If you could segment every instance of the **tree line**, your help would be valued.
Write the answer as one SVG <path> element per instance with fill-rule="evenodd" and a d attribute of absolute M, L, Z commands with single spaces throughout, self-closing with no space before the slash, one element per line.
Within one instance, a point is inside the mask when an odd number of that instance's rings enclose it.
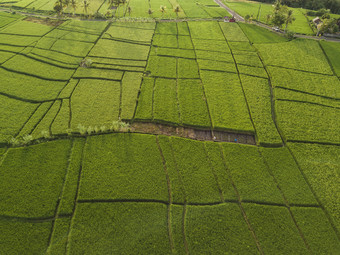
<path fill-rule="evenodd" d="M 330 13 L 340 14 L 340 0 L 282 0 L 282 4 L 292 7 L 301 7 L 307 9 L 315 10 L 324 9 L 328 9 L 332 12 Z M 272 3 L 275 1 L 271 0 L 253 0 L 255 1 L 267 3 Z"/>

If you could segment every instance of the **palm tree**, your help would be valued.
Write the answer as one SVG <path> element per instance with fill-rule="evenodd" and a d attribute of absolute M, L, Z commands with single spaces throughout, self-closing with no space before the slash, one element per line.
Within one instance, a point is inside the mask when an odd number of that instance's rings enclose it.
<path fill-rule="evenodd" d="M 177 18 L 178 20 L 178 15 L 181 10 L 180 9 L 179 5 L 177 5 L 174 9 L 175 14 L 176 13 Z"/>
<path fill-rule="evenodd" d="M 88 0 L 83 0 L 83 4 L 84 12 L 86 15 L 88 12 L 88 8 L 90 3 L 88 2 L 86 1 Z"/>
<path fill-rule="evenodd" d="M 161 13 L 162 11 L 162 18 L 163 16 L 166 11 L 166 6 L 161 5 L 160 8 Z"/>
<path fill-rule="evenodd" d="M 63 0 L 63 5 L 64 3 L 63 7 L 65 8 L 66 6 L 67 8 L 70 3 L 70 0 Z"/>
<path fill-rule="evenodd" d="M 286 25 L 284 31 L 285 33 L 289 23 L 290 25 L 295 19 L 296 18 L 292 16 L 293 12 L 293 10 L 288 10 L 286 19 L 285 23 Z"/>
<path fill-rule="evenodd" d="M 63 7 L 62 2 L 58 0 L 59 1 L 56 1 L 53 9 L 59 14 L 57 15 L 61 15 L 62 13 Z"/>
<path fill-rule="evenodd" d="M 76 11 L 77 5 L 77 4 L 76 0 L 71 0 L 71 5 L 74 11 L 73 14 L 74 16 Z"/>

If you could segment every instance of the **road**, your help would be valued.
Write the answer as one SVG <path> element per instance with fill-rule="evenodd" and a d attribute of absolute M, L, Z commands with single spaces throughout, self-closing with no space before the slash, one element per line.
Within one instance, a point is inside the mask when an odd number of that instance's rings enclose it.
<path fill-rule="evenodd" d="M 300 34 L 295 34 L 295 37 L 300 38 L 310 39 L 319 40 L 323 40 L 336 42 L 340 42 L 340 39 L 330 37 L 320 36 L 322 37 L 304 35 Z M 222 7 L 227 10 L 230 14 L 234 16 L 235 20 L 238 21 L 244 22 L 245 21 L 243 17 L 231 9 L 219 0 L 213 0 Z M 283 35 L 283 31 L 279 32 L 274 31 L 271 26 L 261 23 L 262 22 L 255 21 L 253 24 L 267 29 L 275 33 Z"/>
<path fill-rule="evenodd" d="M 223 8 L 227 10 L 233 17 L 234 15 L 235 20 L 238 21 L 244 22 L 245 21 L 243 17 L 231 9 L 223 3 L 222 4 L 221 0 L 213 0 Z"/>

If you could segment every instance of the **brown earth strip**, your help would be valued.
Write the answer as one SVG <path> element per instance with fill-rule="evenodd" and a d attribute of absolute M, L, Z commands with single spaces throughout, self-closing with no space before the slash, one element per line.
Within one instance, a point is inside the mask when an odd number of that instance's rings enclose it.
<path fill-rule="evenodd" d="M 159 135 L 175 136 L 204 141 L 209 141 L 228 142 L 246 144 L 252 145 L 256 145 L 255 136 L 250 134 L 244 134 L 235 132 L 227 131 L 207 130 L 195 128 L 191 127 L 173 126 L 162 124 L 153 123 L 145 122 L 134 122 L 130 128 L 130 132 L 139 133 L 143 133 Z"/>

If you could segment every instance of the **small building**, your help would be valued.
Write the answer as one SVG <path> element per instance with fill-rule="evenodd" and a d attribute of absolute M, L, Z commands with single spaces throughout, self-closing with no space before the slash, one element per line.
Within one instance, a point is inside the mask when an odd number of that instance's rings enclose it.
<path fill-rule="evenodd" d="M 229 22 L 236 22 L 235 18 L 233 17 L 229 19 Z"/>
<path fill-rule="evenodd" d="M 321 24 L 323 23 L 321 19 L 318 17 L 317 17 L 312 20 L 316 27 Z"/>

